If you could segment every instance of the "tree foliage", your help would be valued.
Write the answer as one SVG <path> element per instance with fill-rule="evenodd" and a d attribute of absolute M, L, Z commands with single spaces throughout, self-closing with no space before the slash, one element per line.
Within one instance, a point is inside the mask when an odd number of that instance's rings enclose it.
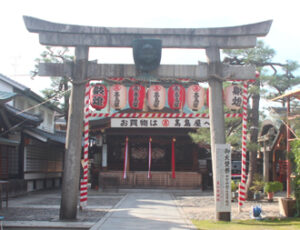
<path fill-rule="evenodd" d="M 64 111 L 65 120 L 67 121 L 68 115 L 69 100 L 70 94 L 71 85 L 68 78 L 64 76 L 60 77 L 51 77 L 51 83 L 50 87 L 46 88 L 41 91 L 45 98 L 46 99 L 50 99 L 50 102 L 57 106 L 61 107 Z M 59 63 L 70 62 L 74 60 L 74 56 L 70 54 L 70 50 L 66 47 L 54 47 L 46 46 L 44 51 L 41 53 L 40 57 L 35 59 L 35 68 L 32 72 L 32 75 L 35 76 L 38 74 L 38 69 L 39 63 Z"/>

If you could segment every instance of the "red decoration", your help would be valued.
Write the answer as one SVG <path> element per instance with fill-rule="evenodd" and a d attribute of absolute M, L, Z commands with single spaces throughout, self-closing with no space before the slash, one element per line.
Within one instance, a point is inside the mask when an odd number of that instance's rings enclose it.
<path fill-rule="evenodd" d="M 95 85 L 91 87 L 90 94 L 89 93 L 90 99 L 90 103 L 92 107 L 98 110 L 100 110 L 106 107 L 107 103 L 107 89 L 105 85 L 101 84 L 95 84 Z"/>
<path fill-rule="evenodd" d="M 166 93 L 165 88 L 160 85 L 151 85 L 148 90 L 148 106 L 153 110 L 160 110 L 164 108 L 165 104 L 165 99 Z"/>
<path fill-rule="evenodd" d="M 135 84 L 137 85 L 132 85 L 129 89 L 128 95 L 129 105 L 132 109 L 136 109 L 139 110 L 143 109 L 144 102 L 145 96 L 145 87 L 141 85 L 139 85 Z"/>
<path fill-rule="evenodd" d="M 148 159 L 148 179 L 152 178 L 151 177 L 151 169 L 152 155 L 152 144 L 151 146 L 152 139 L 153 138 L 149 137 L 149 144 Z"/>
<path fill-rule="evenodd" d="M 207 88 L 206 91 L 206 106 L 209 107 L 209 88 Z"/>
<path fill-rule="evenodd" d="M 171 162 L 172 160 L 171 164 L 172 162 L 172 178 L 176 178 L 175 171 L 175 143 L 176 139 L 174 138 L 172 138 L 172 157 Z"/>
<path fill-rule="evenodd" d="M 123 179 L 126 179 L 127 177 L 127 171 L 128 155 L 128 138 L 126 135 L 125 143 L 124 156 L 124 160 L 123 175 Z"/>
<path fill-rule="evenodd" d="M 169 88 L 168 93 L 168 103 L 170 107 L 171 108 L 175 110 L 181 109 L 184 105 L 185 101 L 185 89 L 182 85 L 176 84 L 174 84 Z"/>
<path fill-rule="evenodd" d="M 110 104 L 111 108 L 116 109 L 123 109 L 126 105 L 127 101 L 127 97 L 126 93 L 127 91 L 125 86 L 118 84 L 114 84 L 116 85 L 112 85 L 110 89 Z"/>
<path fill-rule="evenodd" d="M 186 99 L 188 107 L 193 110 L 195 111 L 199 110 L 203 107 L 205 99 L 205 89 L 200 86 L 195 84 L 188 87 L 187 91 L 187 95 Z"/>

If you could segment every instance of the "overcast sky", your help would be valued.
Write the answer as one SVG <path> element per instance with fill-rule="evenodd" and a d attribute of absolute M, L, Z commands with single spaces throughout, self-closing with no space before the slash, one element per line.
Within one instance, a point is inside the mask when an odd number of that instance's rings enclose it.
<path fill-rule="evenodd" d="M 242 1 L 238 0 L 184 0 L 153 0 L 149 1 L 139 0 L 87 0 L 83 1 L 55 0 L 48 1 L 34 0 L 9 0 L 2 1 L 0 17 L 1 32 L 0 39 L 0 73 L 10 77 L 30 87 L 35 91 L 47 87 L 48 81 L 39 79 L 31 80 L 26 77 L 34 67 L 34 59 L 38 57 L 43 49 L 38 40 L 38 35 L 27 31 L 24 24 L 22 16 L 27 15 L 54 22 L 61 23 L 110 27 L 154 27 L 177 28 L 195 28 L 231 26 L 247 24 L 273 19 L 273 23 L 269 34 L 263 39 L 265 43 L 276 51 L 275 61 L 295 60 L 299 62 L 300 58 L 300 1 L 296 0 L 275 1 L 261 0 Z M 198 50 L 163 50 L 162 59 L 162 64 L 196 64 L 200 60 L 205 61 L 204 51 Z M 90 60 L 98 59 L 99 63 L 133 63 L 132 53 L 131 49 L 90 49 Z"/>

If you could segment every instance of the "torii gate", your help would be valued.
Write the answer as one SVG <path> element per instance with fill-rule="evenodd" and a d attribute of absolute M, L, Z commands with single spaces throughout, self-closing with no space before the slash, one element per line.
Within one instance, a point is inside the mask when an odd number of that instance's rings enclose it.
<path fill-rule="evenodd" d="M 248 80 L 255 79 L 255 66 L 231 66 L 220 62 L 220 49 L 238 49 L 255 47 L 257 37 L 267 35 L 273 20 L 247 25 L 233 27 L 213 28 L 178 29 L 170 28 L 166 29 L 158 28 L 117 28 L 82 26 L 53 23 L 24 15 L 25 27 L 31 32 L 38 33 L 41 45 L 58 46 L 75 46 L 75 63 L 55 64 L 45 63 L 39 65 L 39 76 L 67 76 L 71 78 L 73 85 L 69 110 L 69 120 L 67 128 L 66 153 L 63 177 L 62 194 L 60 213 L 60 219 L 76 219 L 80 168 L 81 142 L 83 126 L 83 111 L 84 105 L 85 83 L 90 80 L 102 80 L 108 77 L 135 77 L 140 76 L 134 65 L 100 64 L 88 62 L 89 47 L 131 47 L 132 41 L 136 39 L 147 38 L 162 39 L 162 48 L 184 48 L 205 49 L 208 63 L 200 63 L 196 65 L 160 65 L 158 69 L 149 73 L 159 80 L 166 79 L 187 78 L 198 81 L 209 81 L 209 95 L 209 109 L 211 129 L 211 143 L 213 166 L 215 200 L 217 191 L 215 176 L 216 169 L 218 162 L 216 162 L 217 147 L 225 143 L 224 113 L 222 95 L 222 80 Z M 232 212 L 216 210 L 216 219 L 230 221 Z"/>

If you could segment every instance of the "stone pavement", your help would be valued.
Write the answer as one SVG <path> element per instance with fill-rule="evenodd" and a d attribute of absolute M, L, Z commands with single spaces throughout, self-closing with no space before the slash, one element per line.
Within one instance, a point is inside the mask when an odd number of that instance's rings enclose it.
<path fill-rule="evenodd" d="M 184 215 L 177 206 L 171 193 L 144 193 L 128 193 L 117 206 L 100 221 L 91 228 L 91 230 L 110 230 L 114 229 L 123 230 L 146 230 L 150 229 L 161 230 L 172 230 L 195 229 L 184 216 Z"/>
<path fill-rule="evenodd" d="M 83 230 L 87 229 L 100 230 L 128 229 L 132 230 L 137 229 L 156 229 L 173 230 L 194 229 L 190 223 L 186 219 L 180 208 L 176 204 L 172 191 L 160 190 L 132 190 L 116 192 L 100 192 L 93 190 L 89 191 L 88 206 L 82 211 L 78 211 L 77 220 L 73 221 L 59 221 L 60 190 L 51 191 L 45 191 L 30 193 L 24 196 L 9 199 L 9 208 L 4 208 L 0 209 L 0 215 L 5 217 L 4 225 L 5 229 L 77 229 Z"/>

